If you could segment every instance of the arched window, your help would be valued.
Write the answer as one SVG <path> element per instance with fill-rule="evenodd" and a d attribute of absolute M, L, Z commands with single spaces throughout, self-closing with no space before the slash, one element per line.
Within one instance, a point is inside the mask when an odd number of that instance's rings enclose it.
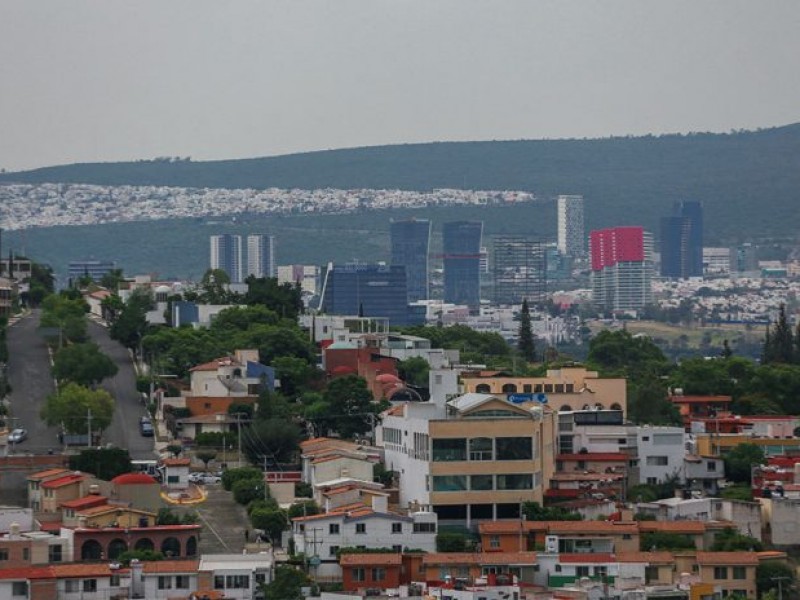
<path fill-rule="evenodd" d="M 81 560 L 99 560 L 102 558 L 103 550 L 101 545 L 98 541 L 91 539 L 84 542 L 81 548 Z"/>
<path fill-rule="evenodd" d="M 476 393 L 487 393 L 485 394 L 491 393 L 491 389 L 489 385 L 484 383 L 483 383 L 476 385 Z"/>
<path fill-rule="evenodd" d="M 610 407 L 611 410 L 622 410 L 622 408 L 620 404 L 618 403 L 612 403 Z"/>
<path fill-rule="evenodd" d="M 186 547 L 186 556 L 197 556 L 197 542 L 196 537 L 192 536 L 187 540 Z"/>
<path fill-rule="evenodd" d="M 161 545 L 161 552 L 167 557 L 180 557 L 181 546 L 178 539 L 174 537 L 169 537 L 164 539 Z"/>
<path fill-rule="evenodd" d="M 134 546 L 134 550 L 141 551 L 150 550 L 150 551 L 154 550 L 154 544 L 152 540 L 148 538 L 142 538 L 137 540 Z"/>
<path fill-rule="evenodd" d="M 599 410 L 603 410 L 604 408 L 603 404 L 598 402 L 599 403 L 595 403 L 595 408 Z"/>
<path fill-rule="evenodd" d="M 568 412 L 572 411 L 572 407 L 568 405 L 565 404 L 561 406 L 559 410 L 561 412 Z"/>
<path fill-rule="evenodd" d="M 515 384 L 507 383 L 509 384 L 504 384 L 502 387 L 502 392 L 507 394 L 510 393 L 516 393 L 517 391 L 517 387 Z"/>
<path fill-rule="evenodd" d="M 242 376 L 242 372 L 240 368 L 235 368 L 233 371 L 233 376 L 236 377 L 240 377 Z"/>
<path fill-rule="evenodd" d="M 127 544 L 124 540 L 119 538 L 116 538 L 109 543 L 107 555 L 108 559 L 112 560 L 116 559 L 124 552 L 128 550 Z"/>

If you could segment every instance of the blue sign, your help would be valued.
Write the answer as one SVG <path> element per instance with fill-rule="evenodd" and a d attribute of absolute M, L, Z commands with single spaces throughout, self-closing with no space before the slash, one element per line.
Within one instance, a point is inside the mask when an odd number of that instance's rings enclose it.
<path fill-rule="evenodd" d="M 507 400 L 512 403 L 518 404 L 528 402 L 538 402 L 544 404 L 548 402 L 547 396 L 542 393 L 511 393 L 507 395 Z"/>

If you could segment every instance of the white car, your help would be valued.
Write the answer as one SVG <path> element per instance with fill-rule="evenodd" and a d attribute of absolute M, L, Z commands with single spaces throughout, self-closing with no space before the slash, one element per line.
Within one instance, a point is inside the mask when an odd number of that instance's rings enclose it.
<path fill-rule="evenodd" d="M 201 482 L 202 483 L 207 485 L 212 484 L 217 484 L 221 482 L 221 477 L 211 473 L 203 474 Z"/>
<path fill-rule="evenodd" d="M 15 444 L 19 443 L 27 439 L 27 431 L 23 428 L 17 428 L 12 431 L 8 438 L 8 442 Z"/>
<path fill-rule="evenodd" d="M 191 483 L 202 483 L 203 478 L 205 475 L 205 473 L 199 472 L 191 472 L 188 477 L 188 481 Z"/>

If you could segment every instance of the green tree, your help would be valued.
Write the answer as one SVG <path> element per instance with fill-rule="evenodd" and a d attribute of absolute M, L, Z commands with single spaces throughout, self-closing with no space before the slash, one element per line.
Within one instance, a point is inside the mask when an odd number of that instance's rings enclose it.
<path fill-rule="evenodd" d="M 120 284 L 124 279 L 123 269 L 113 269 L 102 276 L 99 283 L 103 287 L 113 292 L 117 292 Z"/>
<path fill-rule="evenodd" d="M 333 412 L 332 419 L 335 430 L 344 438 L 349 438 L 366 433 L 371 427 L 371 418 L 375 418 L 377 411 L 376 405 L 364 379 L 356 376 L 347 376 L 332 380 L 324 393 L 324 400 Z"/>
<path fill-rule="evenodd" d="M 297 316 L 303 312 L 302 292 L 300 286 L 287 283 L 279 284 L 276 278 L 256 278 L 252 276 L 246 279 L 248 290 L 244 298 L 245 303 L 249 305 L 262 305 L 283 318 L 295 321 Z"/>
<path fill-rule="evenodd" d="M 441 531 L 436 536 L 436 544 L 437 552 L 466 552 L 468 548 L 469 537 L 465 533 L 456 531 Z"/>
<path fill-rule="evenodd" d="M 53 358 L 53 366 L 52 371 L 55 378 L 59 381 L 71 381 L 83 386 L 92 386 L 98 384 L 104 379 L 114 376 L 118 371 L 117 365 L 107 356 L 101 352 L 99 347 L 93 343 L 80 343 L 66 346 L 57 351 Z"/>
<path fill-rule="evenodd" d="M 737 446 L 724 455 L 725 471 L 726 477 L 734 482 L 751 483 L 752 468 L 756 465 L 763 464 L 765 459 L 764 451 L 757 445 L 748 443 L 744 443 Z"/>
<path fill-rule="evenodd" d="M 132 293 L 110 327 L 110 334 L 112 338 L 118 341 L 128 348 L 137 352 L 148 327 L 146 314 L 155 307 L 152 295 L 149 290 L 135 289 Z"/>
<path fill-rule="evenodd" d="M 286 514 L 283 510 L 277 509 L 260 509 L 253 510 L 250 516 L 252 526 L 257 529 L 263 530 L 274 545 L 280 546 L 283 531 L 287 528 L 288 522 Z"/>
<path fill-rule="evenodd" d="M 121 474 L 128 473 L 132 469 L 130 456 L 127 450 L 119 448 L 89 448 L 80 451 L 78 455 L 69 456 L 69 469 L 95 474 L 97 478 L 108 481 Z"/>
<path fill-rule="evenodd" d="M 649 377 L 638 383 L 629 382 L 628 417 L 634 422 L 638 424 L 663 425 L 681 425 L 681 418 L 678 410 L 668 399 L 664 383 L 657 379 Z"/>
<path fill-rule="evenodd" d="M 257 306 L 232 307 L 224 310 L 219 313 L 212 322 L 211 329 L 215 331 L 225 332 L 236 331 L 245 331 L 255 324 L 261 324 L 270 326 L 274 326 L 278 324 L 280 320 L 279 316 L 273 311 L 264 306 L 255 305 Z"/>
<path fill-rule="evenodd" d="M 317 372 L 316 368 L 305 359 L 292 356 L 280 356 L 272 360 L 271 365 L 275 368 L 277 376 L 281 384 L 281 392 L 289 397 L 294 397 L 305 389 L 315 379 Z"/>
<path fill-rule="evenodd" d="M 727 527 L 714 536 L 714 541 L 711 547 L 711 551 L 718 552 L 747 551 L 762 551 L 763 547 L 762 543 L 756 539 L 741 533 L 732 527 Z"/>
<path fill-rule="evenodd" d="M 318 515 L 321 511 L 320 507 L 312 500 L 304 501 L 296 502 L 289 507 L 288 512 L 288 517 L 290 520 L 298 517 Z"/>
<path fill-rule="evenodd" d="M 795 344 L 792 331 L 787 318 L 785 304 L 781 304 L 779 310 L 779 316 L 770 333 L 768 326 L 768 333 L 765 340 L 762 362 L 766 364 L 773 363 L 779 363 L 790 364 L 794 362 L 795 356 Z"/>
<path fill-rule="evenodd" d="M 162 552 L 153 550 L 127 550 L 119 555 L 117 561 L 126 567 L 129 566 L 132 560 L 145 561 L 159 561 L 164 560 L 164 555 Z"/>
<path fill-rule="evenodd" d="M 518 350 L 521 356 L 528 362 L 534 362 L 536 359 L 536 353 L 534 337 L 532 329 L 531 319 L 529 307 L 527 299 L 523 299 L 520 315 L 520 323 L 518 333 Z"/>
<path fill-rule="evenodd" d="M 239 467 L 225 470 L 222 476 L 222 482 L 223 488 L 227 491 L 232 491 L 233 486 L 237 481 L 244 480 L 261 479 L 263 475 L 260 469 L 253 467 Z"/>
<path fill-rule="evenodd" d="M 206 471 L 207 472 L 209 463 L 214 460 L 217 456 L 217 451 L 212 449 L 199 449 L 195 451 L 195 457 L 203 462 Z"/>
<path fill-rule="evenodd" d="M 71 382 L 63 386 L 56 393 L 49 395 L 42 413 L 42 418 L 51 426 L 63 424 L 64 429 L 67 433 L 86 434 L 88 430 L 87 414 L 91 411 L 91 426 L 93 432 L 104 431 L 110 424 L 113 416 L 114 406 L 114 400 L 108 392 L 102 389 L 92 390 Z"/>
<path fill-rule="evenodd" d="M 263 595 L 265 600 L 304 600 L 301 592 L 302 588 L 310 585 L 310 580 L 306 574 L 292 566 L 288 565 L 280 565 L 275 568 L 273 580 L 268 584 L 262 586 Z"/>
<path fill-rule="evenodd" d="M 533 521 L 577 521 L 582 520 L 582 516 L 578 513 L 573 511 L 556 506 L 550 507 L 543 507 L 537 502 L 524 502 L 521 509 L 526 520 Z"/>
<path fill-rule="evenodd" d="M 797 597 L 792 595 L 796 589 L 796 575 L 794 569 L 784 562 L 775 560 L 767 560 L 759 563 L 756 569 L 756 579 L 757 593 L 760 598 L 769 593 L 778 590 L 778 580 L 782 582 L 782 590 L 785 598 Z"/>
<path fill-rule="evenodd" d="M 427 360 L 421 357 L 412 357 L 398 362 L 397 366 L 399 375 L 407 384 L 419 387 L 427 388 L 429 385 L 429 378 L 430 366 Z"/>
<path fill-rule="evenodd" d="M 622 330 L 615 331 L 603 330 L 596 335 L 590 342 L 588 361 L 591 365 L 607 375 L 622 375 L 637 380 L 649 376 L 661 376 L 669 366 L 669 362 L 661 351 L 647 336 L 632 336 L 628 331 Z"/>
<path fill-rule="evenodd" d="M 259 471 L 259 477 L 250 479 L 242 479 L 235 481 L 232 485 L 233 498 L 238 503 L 246 506 L 252 501 L 260 499 L 264 497 L 264 489 L 265 485 L 262 476 Z"/>
<path fill-rule="evenodd" d="M 235 294 L 228 291 L 227 287 L 231 282 L 229 275 L 223 269 L 208 269 L 203 275 L 199 286 L 200 292 L 198 297 L 199 301 L 205 304 L 212 304 L 217 305 L 228 304 L 237 299 Z"/>
<path fill-rule="evenodd" d="M 642 534 L 640 538 L 640 547 L 641 551 L 671 550 L 678 550 L 695 549 L 695 543 L 689 536 L 681 534 L 658 532 L 648 532 Z"/>
<path fill-rule="evenodd" d="M 290 462 L 298 451 L 301 434 L 298 426 L 293 422 L 280 419 L 271 419 L 262 421 L 255 421 L 248 427 L 244 427 L 242 431 L 242 447 L 249 459 L 256 464 L 262 464 L 265 455 L 268 461 L 281 462 Z"/>

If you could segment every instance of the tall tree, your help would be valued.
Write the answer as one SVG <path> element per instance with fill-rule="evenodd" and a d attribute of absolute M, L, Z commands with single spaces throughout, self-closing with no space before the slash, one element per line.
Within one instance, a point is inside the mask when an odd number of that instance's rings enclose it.
<path fill-rule="evenodd" d="M 785 304 L 781 304 L 779 310 L 779 315 L 773 332 L 772 341 L 774 348 L 774 362 L 778 362 L 788 364 L 792 363 L 794 358 L 794 341 L 792 331 L 787 319 Z"/>
<path fill-rule="evenodd" d="M 93 343 L 82 343 L 67 346 L 57 351 L 53 358 L 53 366 L 52 371 L 55 378 L 59 381 L 71 381 L 84 386 L 92 386 L 98 384 L 105 378 L 114 376 L 118 371 L 117 365 L 107 356 L 101 352 L 99 347 Z"/>
<path fill-rule="evenodd" d="M 364 379 L 356 376 L 347 376 L 332 380 L 323 396 L 324 400 L 332 414 L 333 426 L 338 433 L 344 438 L 350 438 L 356 435 L 365 433 L 371 429 L 371 419 L 374 419 L 378 409 Z"/>
<path fill-rule="evenodd" d="M 518 349 L 523 358 L 530 363 L 536 361 L 536 354 L 535 343 L 533 334 L 529 307 L 527 299 L 523 299 L 520 316 L 520 322 L 518 336 Z"/>
<path fill-rule="evenodd" d="M 110 425 L 114 409 L 114 401 L 110 394 L 104 390 L 92 390 L 74 383 L 69 383 L 47 398 L 45 406 L 42 411 L 42 417 L 50 425 L 63 425 L 67 433 L 87 434 L 89 425 L 88 416 L 91 412 L 91 423 L 92 431 L 102 431 Z"/>

